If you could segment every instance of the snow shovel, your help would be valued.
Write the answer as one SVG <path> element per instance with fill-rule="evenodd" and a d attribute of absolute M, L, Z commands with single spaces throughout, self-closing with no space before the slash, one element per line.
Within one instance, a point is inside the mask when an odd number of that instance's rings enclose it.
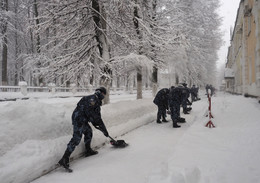
<path fill-rule="evenodd" d="M 114 147 L 123 148 L 129 145 L 123 140 L 114 140 L 112 137 L 108 136 L 111 140 L 110 139 L 110 144 L 114 146 Z"/>

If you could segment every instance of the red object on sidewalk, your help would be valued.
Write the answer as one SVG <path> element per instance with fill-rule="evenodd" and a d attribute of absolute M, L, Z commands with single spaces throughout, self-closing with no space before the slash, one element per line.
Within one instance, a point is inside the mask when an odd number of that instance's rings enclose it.
<path fill-rule="evenodd" d="M 211 120 L 211 118 L 214 118 L 211 112 L 211 94 L 208 94 L 209 107 L 208 110 L 209 122 L 204 126 L 211 128 L 213 127 L 214 129 L 215 126 Z"/>
<path fill-rule="evenodd" d="M 212 128 L 215 128 L 214 123 L 213 125 L 212 121 L 209 121 L 205 126 L 210 128 L 214 127 Z"/>

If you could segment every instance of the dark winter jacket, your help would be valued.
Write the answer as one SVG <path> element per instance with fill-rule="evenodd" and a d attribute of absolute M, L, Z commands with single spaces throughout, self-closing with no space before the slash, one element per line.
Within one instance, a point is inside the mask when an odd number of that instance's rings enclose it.
<path fill-rule="evenodd" d="M 191 90 L 190 88 L 190 93 L 193 95 L 197 95 L 197 93 L 198 89 L 194 86 L 192 86 Z"/>
<path fill-rule="evenodd" d="M 183 100 L 187 100 L 190 96 L 190 89 L 186 87 L 184 87 L 183 89 L 182 87 L 183 99 Z"/>
<path fill-rule="evenodd" d="M 158 106 L 162 106 L 168 109 L 168 104 L 169 90 L 168 88 L 164 88 L 160 90 L 159 90 L 156 95 L 153 101 L 153 103 L 157 105 Z"/>
<path fill-rule="evenodd" d="M 172 87 L 169 94 L 169 105 L 170 107 L 176 105 L 180 105 L 182 102 L 183 98 L 183 94 L 182 92 L 184 88 L 182 87 Z"/>
<path fill-rule="evenodd" d="M 94 125 L 93 126 L 102 131 L 107 131 L 105 126 L 101 117 L 101 110 L 102 100 L 104 97 L 98 90 L 95 94 L 83 97 L 81 99 L 78 103 L 77 106 L 72 115 L 72 121 L 73 125 L 81 126 L 85 123 L 90 122 Z"/>

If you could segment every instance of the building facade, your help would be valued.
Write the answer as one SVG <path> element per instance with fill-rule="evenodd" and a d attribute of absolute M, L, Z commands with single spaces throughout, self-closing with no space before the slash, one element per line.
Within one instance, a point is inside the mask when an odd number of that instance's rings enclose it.
<path fill-rule="evenodd" d="M 228 52 L 226 67 L 225 75 L 226 85 L 226 90 L 231 93 L 242 94 L 252 96 L 260 97 L 260 4 L 259 0 L 241 0 L 238 10 L 234 29 L 231 38 L 231 43 Z"/>

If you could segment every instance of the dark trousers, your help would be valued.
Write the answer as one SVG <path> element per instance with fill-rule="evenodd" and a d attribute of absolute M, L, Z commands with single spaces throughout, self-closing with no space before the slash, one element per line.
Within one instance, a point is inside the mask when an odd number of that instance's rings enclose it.
<path fill-rule="evenodd" d="M 171 106 L 170 107 L 171 115 L 171 119 L 174 121 L 178 120 L 178 119 L 180 116 L 180 104 L 176 103 Z"/>
<path fill-rule="evenodd" d="M 191 100 L 193 103 L 196 99 L 196 94 L 192 93 L 191 94 Z"/>
<path fill-rule="evenodd" d="M 83 133 L 84 135 L 84 140 L 85 146 L 90 148 L 90 146 L 93 134 L 92 129 L 88 123 L 84 123 L 83 125 L 77 125 L 77 122 L 74 121 L 73 124 L 73 136 L 70 141 L 67 145 L 67 150 L 72 153 L 75 149 L 77 145 L 79 145 L 80 142 L 82 138 Z"/>
<path fill-rule="evenodd" d="M 183 112 L 187 112 L 187 99 L 185 98 L 182 102 Z"/>
<path fill-rule="evenodd" d="M 157 108 L 158 106 L 157 119 L 158 120 L 162 119 L 160 118 L 165 119 L 166 117 L 166 112 L 167 108 L 166 107 L 162 105 L 158 105 Z"/>

